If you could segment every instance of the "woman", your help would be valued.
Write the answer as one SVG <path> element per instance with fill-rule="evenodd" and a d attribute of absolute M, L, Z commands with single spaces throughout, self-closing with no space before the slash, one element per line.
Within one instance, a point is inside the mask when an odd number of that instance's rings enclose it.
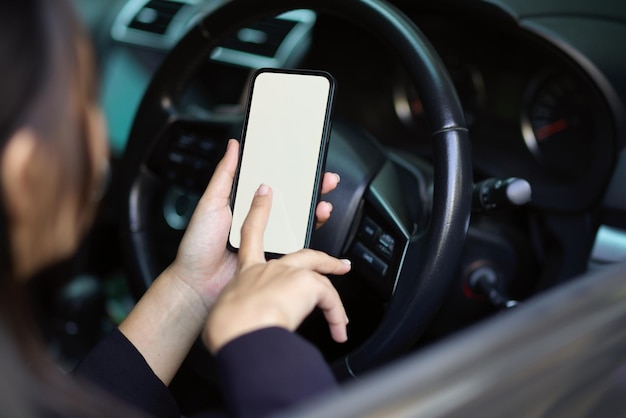
<path fill-rule="evenodd" d="M 66 1 L 28 0 L 0 3 L 0 160 L 1 184 L 0 227 L 2 274 L 0 330 L 0 371 L 3 389 L 2 410 L 17 416 L 98 416 L 127 415 L 126 407 L 157 416 L 178 416 L 177 409 L 167 387 L 198 335 L 216 357 L 222 374 L 224 393 L 235 415 L 262 416 L 334 386 L 332 375 L 315 349 L 291 332 L 316 305 L 324 311 L 335 341 L 345 342 L 347 318 L 336 291 L 323 274 L 344 274 L 350 270 L 349 263 L 312 250 L 303 251 L 266 263 L 263 256 L 262 235 L 271 206 L 272 187 L 260 185 L 242 231 L 242 244 L 238 256 L 225 250 L 231 216 L 228 199 L 237 162 L 238 144 L 232 139 L 195 212 L 172 265 L 161 274 L 120 327 L 95 348 L 74 373 L 87 384 L 79 384 L 56 373 L 32 333 L 21 295 L 24 283 L 42 269 L 73 254 L 94 217 L 106 167 L 107 149 L 103 119 L 97 106 L 90 46 Z M 331 205 L 322 202 L 315 213 L 322 224 L 330 215 Z M 338 184 L 338 175 L 325 174 L 323 191 L 330 191 Z M 110 403 L 109 395 L 119 400 Z M 105 390 L 89 389 L 93 385 Z"/>

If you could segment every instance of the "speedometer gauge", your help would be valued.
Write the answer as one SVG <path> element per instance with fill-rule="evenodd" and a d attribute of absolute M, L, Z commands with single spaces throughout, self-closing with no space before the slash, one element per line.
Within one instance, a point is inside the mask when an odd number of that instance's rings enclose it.
<path fill-rule="evenodd" d="M 528 149 L 539 162 L 561 177 L 573 179 L 580 178 L 586 171 L 593 159 L 595 147 L 593 111 L 583 89 L 570 76 L 560 73 L 553 73 L 541 77 L 530 87 L 526 94 L 521 123 L 523 136 Z"/>

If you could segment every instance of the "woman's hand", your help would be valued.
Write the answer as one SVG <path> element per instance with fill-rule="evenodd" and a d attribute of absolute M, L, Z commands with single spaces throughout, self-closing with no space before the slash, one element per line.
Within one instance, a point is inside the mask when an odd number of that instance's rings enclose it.
<path fill-rule="evenodd" d="M 232 217 L 229 199 L 238 160 L 239 146 L 238 141 L 230 140 L 225 155 L 217 167 L 214 174 L 193 215 L 179 248 L 176 259 L 167 272 L 198 293 L 206 308 L 208 310 L 225 285 L 234 275 L 237 263 L 237 256 L 226 248 Z M 332 207 L 330 203 L 321 201 L 316 208 L 317 228 L 330 218 Z M 336 189 L 339 182 L 339 175 L 326 172 L 323 178 L 322 195 Z"/>
<path fill-rule="evenodd" d="M 223 345 L 239 336 L 258 329 L 274 326 L 282 327 L 294 331 L 315 307 L 319 307 L 323 312 L 329 324 L 331 335 L 339 343 L 347 340 L 346 325 L 348 320 L 338 293 L 324 274 L 342 275 L 350 271 L 350 263 L 345 260 L 339 260 L 319 251 L 303 250 L 266 262 L 264 255 L 263 236 L 271 206 L 272 193 L 269 187 L 262 185 L 255 194 L 250 211 L 242 227 L 237 275 L 224 290 L 216 302 L 210 314 L 203 335 L 203 340 L 212 353 L 216 353 Z"/>
<path fill-rule="evenodd" d="M 206 323 L 209 310 L 222 289 L 234 275 L 237 267 L 237 255 L 227 250 L 226 243 L 232 218 L 229 199 L 238 160 L 239 146 L 237 141 L 230 139 L 227 149 L 195 211 L 179 248 L 176 260 L 158 277 L 119 328 L 144 357 L 156 375 L 166 384 L 170 382 Z M 328 218 L 333 207 L 322 201 L 316 211 L 318 223 L 324 223 Z M 331 191 L 337 186 L 339 179 L 337 175 L 326 173 L 323 182 L 323 193 Z"/>

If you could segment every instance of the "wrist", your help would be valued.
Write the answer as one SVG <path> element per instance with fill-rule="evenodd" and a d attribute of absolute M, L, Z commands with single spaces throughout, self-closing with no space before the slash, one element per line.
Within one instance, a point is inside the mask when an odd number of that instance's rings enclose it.
<path fill-rule="evenodd" d="M 225 345 L 243 335 L 262 329 L 276 327 L 290 330 L 289 324 L 285 317 L 280 310 L 252 305 L 238 304 L 231 304 L 227 303 L 217 305 L 209 317 L 207 321 L 201 337 L 204 344 L 210 352 L 214 355 Z"/>
<path fill-rule="evenodd" d="M 194 269 L 189 267 L 185 261 L 181 261 L 178 257 L 164 272 L 170 279 L 194 292 L 199 302 L 201 302 L 207 315 L 225 286 L 231 280 L 235 273 L 237 266 L 237 258 L 233 253 L 225 252 L 221 259 L 217 260 L 214 264 L 218 266 L 216 269 L 209 271 L 205 268 L 201 269 Z"/>
<path fill-rule="evenodd" d="M 208 310 L 202 300 L 195 291 L 174 277 L 168 268 L 155 281 L 124 321 L 120 324 L 119 329 L 141 354 L 157 376 L 167 385 L 172 379 L 200 333 L 208 315 Z"/>
<path fill-rule="evenodd" d="M 162 272 L 155 282 L 159 284 L 160 290 L 168 300 L 172 307 L 186 311 L 189 316 L 199 322 L 200 325 L 204 324 L 208 316 L 209 311 L 214 302 L 215 298 L 210 294 L 190 284 L 186 277 L 179 273 L 179 269 L 174 262 Z"/>

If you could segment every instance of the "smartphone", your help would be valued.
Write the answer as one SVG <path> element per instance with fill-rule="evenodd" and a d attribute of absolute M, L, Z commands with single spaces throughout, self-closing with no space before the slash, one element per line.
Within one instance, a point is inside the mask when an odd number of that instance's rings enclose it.
<path fill-rule="evenodd" d="M 231 250 L 239 250 L 241 239 L 240 230 L 250 208 L 253 196 L 262 183 L 271 187 L 273 192 L 272 207 L 264 236 L 264 248 L 267 257 L 279 256 L 308 247 L 315 222 L 315 210 L 318 200 L 326 157 L 331 124 L 332 105 L 334 100 L 335 82 L 331 75 L 323 71 L 267 69 L 255 71 L 250 84 L 241 141 L 239 164 L 231 197 L 233 217 L 228 243 Z"/>

